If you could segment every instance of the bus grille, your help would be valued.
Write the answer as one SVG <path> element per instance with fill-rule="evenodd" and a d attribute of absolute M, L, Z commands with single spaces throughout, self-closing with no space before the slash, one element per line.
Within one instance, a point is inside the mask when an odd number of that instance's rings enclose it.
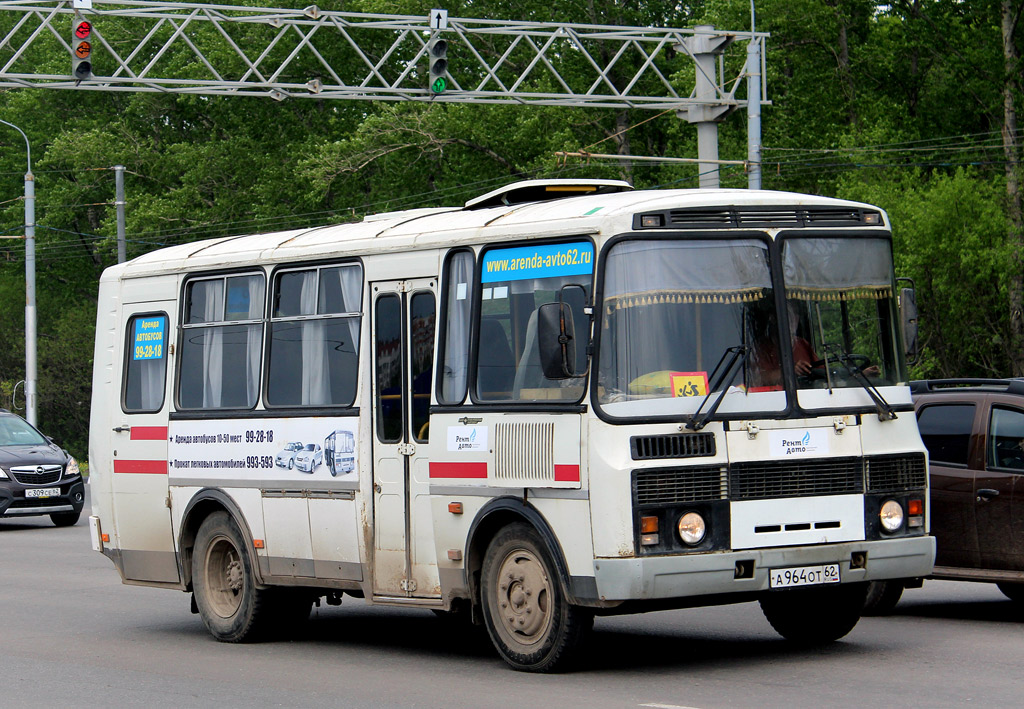
<path fill-rule="evenodd" d="M 26 466 L 12 467 L 10 470 L 16 481 L 24 485 L 43 485 L 57 482 L 61 476 L 62 467 L 58 465 L 45 465 L 43 466 Z"/>
<path fill-rule="evenodd" d="M 634 215 L 634 228 L 641 229 L 673 227 L 683 229 L 764 228 L 796 228 L 877 225 L 882 223 L 880 213 L 876 210 L 868 210 L 856 207 L 796 206 L 781 205 L 777 206 L 731 206 L 676 209 Z M 642 217 L 661 216 L 654 227 L 645 225 Z"/>
<path fill-rule="evenodd" d="M 924 454 L 918 454 L 909 456 L 901 455 L 871 457 L 866 459 L 867 471 L 867 490 L 874 493 L 903 491 L 914 489 L 924 489 L 927 476 Z"/>
<path fill-rule="evenodd" d="M 729 486 L 732 500 L 741 500 L 850 494 L 864 493 L 864 467 L 861 459 L 856 458 L 815 459 L 783 461 L 766 461 L 735 463 L 730 466 Z"/>
<path fill-rule="evenodd" d="M 664 468 L 637 470 L 633 471 L 633 495 L 637 505 L 659 505 L 723 499 L 727 497 L 728 478 L 725 466 L 704 466 L 685 468 Z"/>
<path fill-rule="evenodd" d="M 495 427 L 495 476 L 497 480 L 554 481 L 554 422 L 543 423 L 498 423 Z"/>
<path fill-rule="evenodd" d="M 865 490 L 865 471 L 868 482 L 867 491 L 873 493 L 906 491 L 925 488 L 927 475 L 923 454 L 911 454 L 855 458 L 815 459 L 734 463 L 729 466 L 711 466 L 633 470 L 633 498 L 637 505 L 671 504 L 721 499 L 746 500 L 852 494 L 862 494 Z"/>
<path fill-rule="evenodd" d="M 633 460 L 702 457 L 708 457 L 716 455 L 716 447 L 714 433 L 701 433 L 640 436 L 631 437 L 631 452 Z"/>

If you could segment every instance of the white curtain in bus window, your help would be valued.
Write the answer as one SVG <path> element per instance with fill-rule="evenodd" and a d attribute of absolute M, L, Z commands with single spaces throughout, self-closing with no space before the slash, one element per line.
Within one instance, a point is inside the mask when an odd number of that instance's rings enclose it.
<path fill-rule="evenodd" d="M 132 413 L 155 412 L 162 408 L 164 397 L 166 372 L 167 318 L 165 314 L 136 315 L 128 321 L 125 376 L 122 407 L 125 412 Z"/>
<path fill-rule="evenodd" d="M 361 268 L 357 265 L 320 267 L 280 272 L 275 279 L 274 306 L 272 316 L 267 401 L 272 406 L 351 406 L 355 393 L 362 285 Z"/>
<path fill-rule="evenodd" d="M 469 353 L 471 321 L 471 309 L 474 287 L 474 254 L 469 251 L 461 251 L 450 254 L 446 268 L 444 358 L 440 372 L 440 385 L 439 400 L 445 404 L 461 404 L 465 399 L 468 388 Z"/>
<path fill-rule="evenodd" d="M 264 282 L 262 274 L 245 274 L 195 280 L 188 283 L 186 289 L 185 321 L 183 325 L 182 362 L 179 377 L 179 405 L 184 409 L 221 408 L 254 408 L 258 397 L 263 328 Z"/>
<path fill-rule="evenodd" d="M 891 297 L 893 284 L 891 247 L 888 239 L 868 238 L 797 238 L 784 240 L 783 258 L 787 297 L 809 300 L 880 299 Z"/>

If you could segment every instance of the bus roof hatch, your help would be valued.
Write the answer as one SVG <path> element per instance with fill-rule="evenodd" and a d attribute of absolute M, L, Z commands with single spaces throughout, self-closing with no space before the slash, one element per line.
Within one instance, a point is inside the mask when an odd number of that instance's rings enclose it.
<path fill-rule="evenodd" d="M 629 191 L 634 188 L 627 182 L 619 180 L 589 179 L 551 179 L 522 181 L 510 184 L 473 199 L 465 203 L 465 209 L 471 210 L 503 205 L 513 205 L 534 202 L 539 202 L 592 194 L 606 194 Z"/>

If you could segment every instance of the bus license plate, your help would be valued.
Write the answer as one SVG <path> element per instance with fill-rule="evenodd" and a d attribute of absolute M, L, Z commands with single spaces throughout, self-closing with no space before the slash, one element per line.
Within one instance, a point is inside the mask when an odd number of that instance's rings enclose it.
<path fill-rule="evenodd" d="M 827 565 L 773 569 L 769 571 L 770 588 L 777 589 L 836 583 L 840 582 L 839 564 L 825 564 Z"/>
<path fill-rule="evenodd" d="M 53 488 L 45 488 L 25 489 L 25 496 L 28 498 L 37 498 L 60 497 L 60 487 L 55 487 Z"/>

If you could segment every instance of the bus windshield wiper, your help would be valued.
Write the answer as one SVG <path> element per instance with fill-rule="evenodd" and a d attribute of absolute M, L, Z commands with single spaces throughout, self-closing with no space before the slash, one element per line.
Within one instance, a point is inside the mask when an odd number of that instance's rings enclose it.
<path fill-rule="evenodd" d="M 726 392 L 745 361 L 748 349 L 744 344 L 726 348 L 711 375 L 710 379 L 709 390 L 695 412 L 689 418 L 685 426 L 689 430 L 701 430 L 715 414 Z M 701 414 L 702 409 L 716 390 L 720 390 L 718 397 L 706 413 Z M 724 382 L 727 376 L 729 381 Z"/>
<path fill-rule="evenodd" d="M 850 356 L 840 353 L 830 359 L 840 362 L 849 374 L 868 394 L 876 406 L 879 421 L 895 420 L 897 416 L 893 408 L 884 398 L 863 372 L 862 368 L 850 366 Z M 836 351 L 838 346 L 825 343 L 822 348 L 826 359 L 825 367 L 828 372 L 828 354 L 829 350 Z"/>

